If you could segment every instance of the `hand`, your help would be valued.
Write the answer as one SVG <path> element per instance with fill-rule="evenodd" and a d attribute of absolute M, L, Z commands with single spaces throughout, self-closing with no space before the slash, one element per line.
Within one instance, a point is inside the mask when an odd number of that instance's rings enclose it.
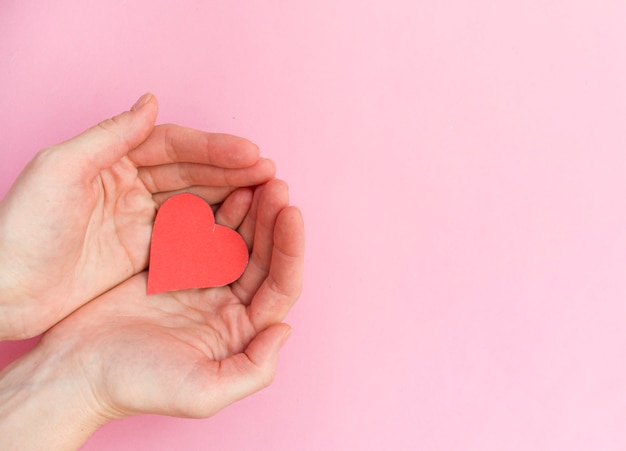
<path fill-rule="evenodd" d="M 146 268 L 152 224 L 157 206 L 174 193 L 189 191 L 200 195 L 212 204 L 218 204 L 238 187 L 255 185 L 266 182 L 274 176 L 275 168 L 271 161 L 259 158 L 258 148 L 247 140 L 227 135 L 205 133 L 172 125 L 154 126 L 158 108 L 156 98 L 147 94 L 129 111 L 103 122 L 71 140 L 40 152 L 21 174 L 0 205 L 0 339 L 22 339 L 39 334 L 85 303 Z"/>
<path fill-rule="evenodd" d="M 47 332 L 32 352 L 31 359 L 39 358 L 25 378 L 51 367 L 60 368 L 56 374 L 43 379 L 57 383 L 58 398 L 64 398 L 53 415 L 39 427 L 48 429 L 46 443 L 58 444 L 59 448 L 78 445 L 99 425 L 116 418 L 143 413 L 163 414 L 184 417 L 207 417 L 233 402 L 269 384 L 275 372 L 279 351 L 291 328 L 281 322 L 300 294 L 302 279 L 304 244 L 303 222 L 299 210 L 288 206 L 287 186 L 275 180 L 255 190 L 254 197 L 245 189 L 234 191 L 216 213 L 216 222 L 238 229 L 251 249 L 250 262 L 242 277 L 231 286 L 146 295 L 146 273 L 140 273 L 84 306 Z M 0 436 L 16 436 L 15 432 L 2 434 L 3 423 L 7 429 L 24 423 L 30 432 L 19 443 L 11 442 L 19 449 L 39 448 L 41 435 L 35 418 L 23 423 L 14 406 L 6 405 L 4 419 L 0 401 Z M 0 379 L 19 381 L 19 360 L 4 378 L 0 375 Z M 39 385 L 29 381 L 25 386 Z M 15 394 L 10 399 L 23 399 Z M 65 427 L 55 427 L 58 422 Z"/>

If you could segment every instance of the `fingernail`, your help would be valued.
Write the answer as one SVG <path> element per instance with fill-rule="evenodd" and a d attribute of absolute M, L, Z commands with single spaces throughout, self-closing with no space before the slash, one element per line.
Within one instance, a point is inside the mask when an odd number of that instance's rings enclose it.
<path fill-rule="evenodd" d="M 131 108 L 131 111 L 137 111 L 151 99 L 152 95 L 152 94 L 148 92 L 141 96 L 135 103 Z"/>

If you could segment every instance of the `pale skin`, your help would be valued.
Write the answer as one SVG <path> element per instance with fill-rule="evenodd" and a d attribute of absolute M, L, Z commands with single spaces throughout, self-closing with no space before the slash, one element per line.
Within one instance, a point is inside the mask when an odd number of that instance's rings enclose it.
<path fill-rule="evenodd" d="M 273 166 L 258 158 L 258 149 L 243 166 L 210 172 L 223 183 L 191 188 L 176 183 L 176 176 L 162 176 L 152 171 L 152 178 L 139 176 L 142 187 L 137 188 L 143 197 L 143 190 L 169 193 L 181 190 L 191 190 L 220 205 L 216 209 L 216 222 L 238 230 L 250 249 L 250 262 L 243 276 L 231 286 L 146 295 L 145 251 L 127 252 L 138 258 L 129 278 L 109 266 L 107 272 L 110 280 L 121 277 L 125 281 L 91 300 L 83 301 L 74 312 L 48 330 L 33 350 L 0 372 L 0 449 L 76 449 L 98 428 L 111 420 L 142 413 L 150 413 L 188 417 L 208 417 L 231 403 L 268 385 L 275 375 L 279 350 L 292 330 L 283 321 L 301 292 L 304 248 L 303 220 L 298 209 L 289 205 L 287 184 L 277 180 L 262 181 L 256 188 L 237 188 L 237 184 L 245 185 L 245 174 L 251 179 L 273 177 Z M 135 163 L 150 164 L 157 161 L 145 146 L 152 136 L 141 145 L 133 147 L 127 158 Z M 151 210 L 166 198 L 167 194 L 155 194 Z M 51 319 L 35 317 L 37 324 L 53 323 Z M 93 268 L 69 273 L 88 276 Z M 50 294 L 43 302 L 55 302 Z M 226 180 L 217 174 L 231 173 Z M 134 230 L 139 236 L 143 227 L 138 226 Z M 235 137 L 224 137 L 230 144 Z M 113 244 L 124 242 L 120 237 Z"/>
<path fill-rule="evenodd" d="M 0 291 L 3 295 L 0 305 L 0 339 L 22 339 L 38 335 L 85 303 L 147 267 L 151 227 L 158 205 L 175 192 L 190 191 L 200 195 L 212 204 L 218 204 L 238 187 L 259 185 L 271 179 L 276 172 L 272 161 L 260 158 L 257 146 L 242 138 L 226 135 L 205 133 L 173 125 L 154 126 L 158 108 L 155 96 L 149 96 L 141 106 L 102 123 L 69 141 L 42 151 L 25 169 L 0 204 Z"/>

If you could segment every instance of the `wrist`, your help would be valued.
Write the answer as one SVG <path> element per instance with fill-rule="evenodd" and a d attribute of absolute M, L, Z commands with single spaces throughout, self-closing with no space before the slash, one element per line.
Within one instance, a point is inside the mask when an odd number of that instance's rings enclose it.
<path fill-rule="evenodd" d="M 19 273 L 20 269 L 16 267 L 17 258 L 11 253 L 9 247 L 4 239 L 2 225 L 0 224 L 0 269 L 0 340 L 9 340 L 30 338 L 26 325 L 23 321 L 24 313 L 24 307 L 27 303 L 25 293 L 17 277 Z M 0 202 L 0 211 L 2 206 Z"/>
<path fill-rule="evenodd" d="M 37 316 L 30 313 L 39 307 L 37 302 L 33 302 L 30 288 L 38 281 L 25 279 L 23 275 L 28 273 L 28 266 L 24 264 L 26 256 L 19 254 L 19 246 L 16 246 L 20 238 L 15 236 L 15 224 L 11 225 L 10 212 L 16 206 L 11 204 L 8 194 L 0 203 L 0 340 L 13 340 L 30 338 L 42 332 L 34 329 L 28 319 Z"/>
<path fill-rule="evenodd" d="M 101 426 L 107 422 L 106 416 L 101 413 L 97 402 L 89 393 L 87 381 L 81 380 L 82 370 L 72 371 L 73 366 L 66 358 L 68 353 L 51 352 L 40 342 L 34 349 L 11 364 L 0 372 L 0 450 L 59 449 L 77 449 Z"/>
<path fill-rule="evenodd" d="M 21 336 L 24 335 L 18 331 L 19 303 L 16 302 L 18 298 L 16 286 L 2 262 L 0 259 L 0 340 L 26 338 Z"/>

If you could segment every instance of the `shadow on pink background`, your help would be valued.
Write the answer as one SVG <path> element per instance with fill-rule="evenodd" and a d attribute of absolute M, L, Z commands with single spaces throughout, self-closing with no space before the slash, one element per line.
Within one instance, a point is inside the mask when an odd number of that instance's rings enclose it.
<path fill-rule="evenodd" d="M 106 425 L 83 447 L 88 450 L 558 450 L 626 450 L 626 31 L 624 1 L 391 1 L 299 2 L 191 1 L 58 1 L 33 3 L 5 0 L 0 7 L 0 126 L 2 141 L 0 193 L 4 194 L 23 166 L 36 152 L 130 106 L 147 89 L 160 97 L 160 121 L 247 136 L 277 163 L 279 176 L 290 184 L 292 201 L 303 209 L 307 230 L 307 259 L 304 295 L 287 319 L 295 330 L 282 355 L 277 379 L 271 387 L 203 421 L 144 416 Z M 21 354 L 31 343 L 0 343 L 1 366 Z"/>

